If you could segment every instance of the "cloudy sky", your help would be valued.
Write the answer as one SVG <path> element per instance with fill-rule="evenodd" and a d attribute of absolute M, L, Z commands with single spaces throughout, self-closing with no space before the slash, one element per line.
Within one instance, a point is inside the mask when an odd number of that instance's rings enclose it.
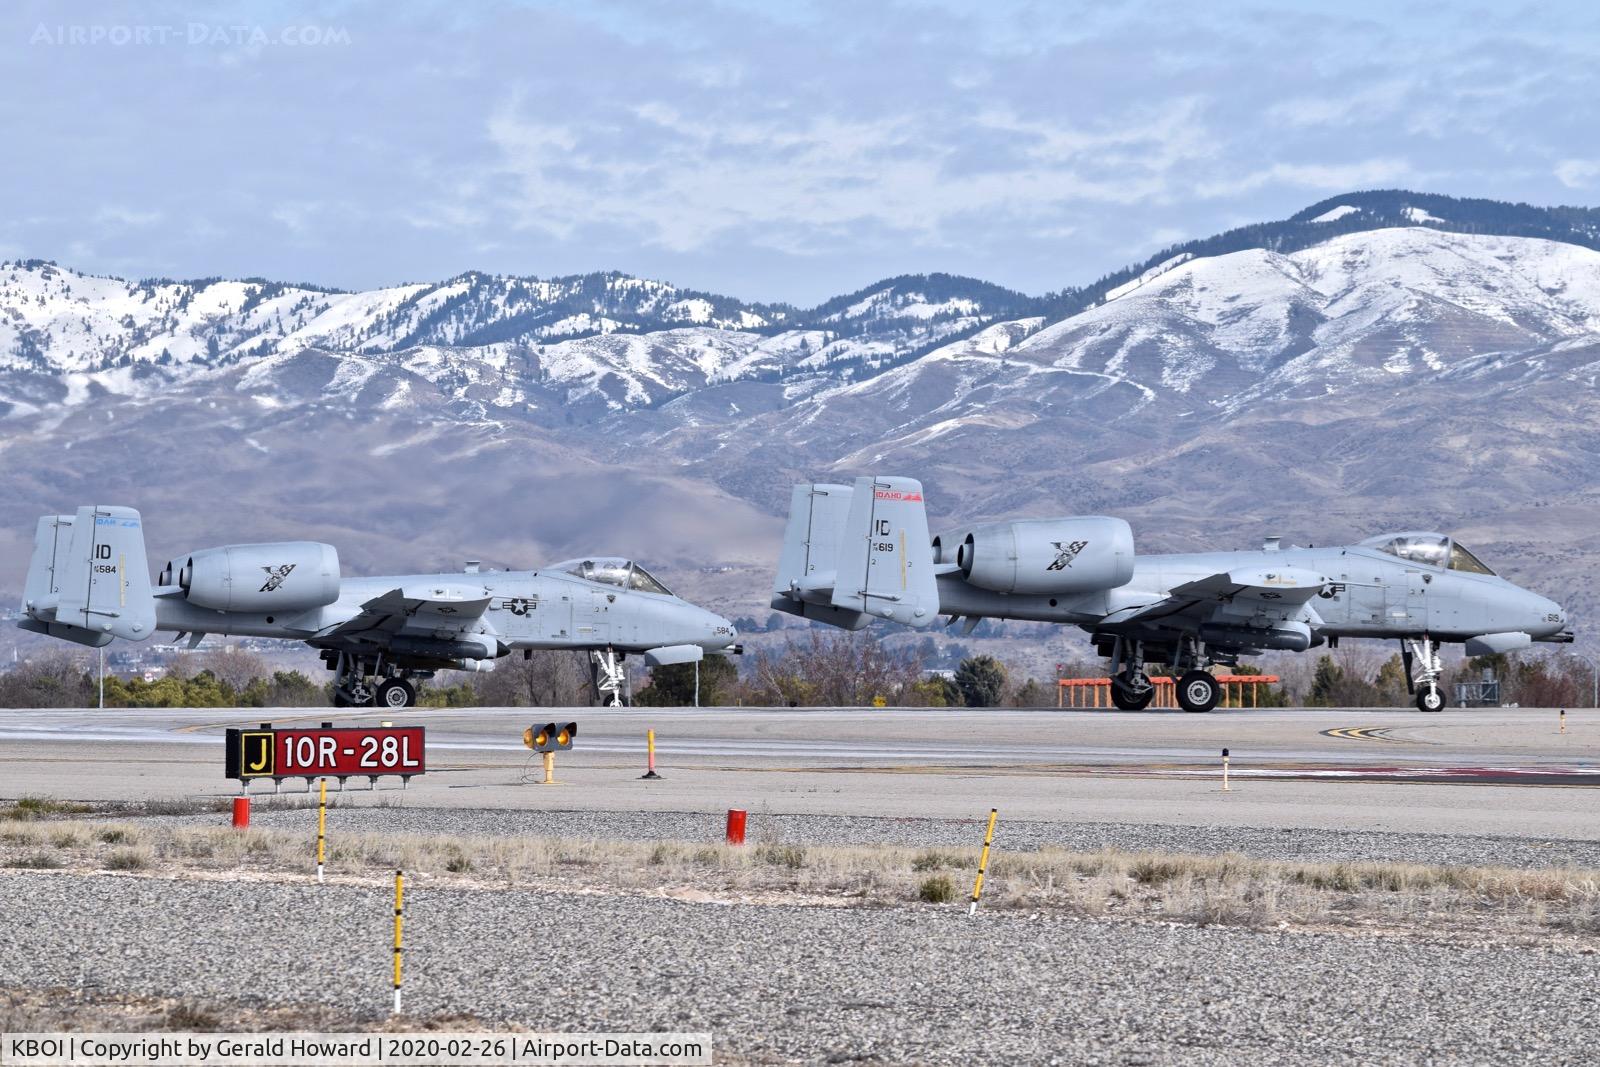
<path fill-rule="evenodd" d="M 891 274 L 940 270 L 973 275 L 1034 293 L 1083 283 L 1178 239 L 1285 214 L 1344 190 L 1393 186 L 1538 203 L 1600 205 L 1600 4 L 1570 2 L 1470 4 L 1342 3 L 803 3 L 601 2 L 17 5 L 0 12 L 0 257 L 43 257 L 92 271 L 144 277 L 261 276 L 351 288 L 444 277 L 466 269 L 549 275 L 613 268 L 752 299 L 811 303 Z"/>

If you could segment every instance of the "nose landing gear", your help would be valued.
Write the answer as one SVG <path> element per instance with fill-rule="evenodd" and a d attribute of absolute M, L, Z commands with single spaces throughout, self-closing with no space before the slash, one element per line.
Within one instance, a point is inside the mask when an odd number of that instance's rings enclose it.
<path fill-rule="evenodd" d="M 1424 635 L 1421 639 L 1409 638 L 1402 640 L 1402 658 L 1408 686 L 1415 697 L 1416 705 L 1421 712 L 1434 713 L 1442 711 L 1448 704 L 1439 681 L 1442 674 L 1442 660 L 1439 654 L 1439 643 Z"/>
<path fill-rule="evenodd" d="M 590 651 L 591 679 L 601 706 L 622 707 L 631 703 L 631 694 L 626 669 L 623 662 L 623 656 L 612 649 L 601 651 Z"/>

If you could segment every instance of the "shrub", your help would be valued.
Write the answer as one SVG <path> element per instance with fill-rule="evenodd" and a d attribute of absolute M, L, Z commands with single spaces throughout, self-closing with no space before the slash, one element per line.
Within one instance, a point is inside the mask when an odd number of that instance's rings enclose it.
<path fill-rule="evenodd" d="M 104 867 L 109 870 L 139 870 L 148 867 L 151 859 L 147 851 L 135 848 L 125 848 L 112 851 L 106 858 L 104 862 Z"/>
<path fill-rule="evenodd" d="M 755 852 L 758 861 L 769 865 L 785 867 L 796 870 L 805 866 L 806 851 L 803 847 L 790 845 L 760 845 Z"/>
<path fill-rule="evenodd" d="M 937 904 L 948 903 L 955 900 L 957 893 L 954 883 L 947 875 L 936 875 L 925 879 L 919 884 L 917 895 L 918 899 L 924 902 Z"/>

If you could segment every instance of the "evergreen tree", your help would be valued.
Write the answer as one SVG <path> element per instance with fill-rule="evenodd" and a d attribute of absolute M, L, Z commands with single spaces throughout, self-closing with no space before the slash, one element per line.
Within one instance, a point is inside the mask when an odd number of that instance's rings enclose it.
<path fill-rule="evenodd" d="M 1343 672 L 1330 655 L 1323 655 L 1318 661 L 1307 701 L 1308 706 L 1333 706 L 1335 702 L 1335 695 L 1343 678 Z"/>
<path fill-rule="evenodd" d="M 963 660 L 956 671 L 955 683 L 968 707 L 991 707 L 1000 703 L 1006 684 L 1006 673 L 1004 668 L 993 656 L 981 655 Z"/>
<path fill-rule="evenodd" d="M 649 684 L 636 694 L 635 703 L 642 706 L 688 706 L 694 704 L 696 664 L 689 663 L 659 667 L 652 670 Z M 737 670 L 727 656 L 710 655 L 699 664 L 699 702 L 701 706 L 719 706 L 731 702 L 738 679 Z"/>

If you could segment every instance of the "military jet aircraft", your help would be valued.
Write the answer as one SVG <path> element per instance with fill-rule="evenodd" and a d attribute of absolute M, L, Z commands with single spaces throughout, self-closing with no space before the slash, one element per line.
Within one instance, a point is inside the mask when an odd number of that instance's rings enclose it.
<path fill-rule="evenodd" d="M 735 627 L 727 620 L 676 597 L 637 563 L 612 557 L 571 560 L 533 571 L 484 572 L 471 562 L 462 573 L 362 578 L 342 577 L 335 547 L 309 542 L 231 545 L 185 553 L 169 561 L 151 586 L 139 511 L 120 506 L 88 506 L 72 514 L 39 518 L 19 627 L 97 648 L 117 637 L 142 641 L 158 631 L 171 631 L 195 648 L 207 633 L 299 640 L 321 651 L 322 660 L 335 674 L 335 705 L 403 708 L 416 702 L 416 682 L 444 669 L 486 672 L 513 650 L 569 650 L 589 652 L 596 688 L 605 704 L 620 705 L 628 697 L 623 657 L 640 652 L 651 666 L 700 661 L 706 653 L 737 653 Z"/>
<path fill-rule="evenodd" d="M 1100 516 L 1006 522 L 960 527 L 930 539 L 921 484 L 906 477 L 857 478 L 853 485 L 796 485 L 771 602 L 773 609 L 853 630 L 878 617 L 922 628 L 944 615 L 947 626 L 964 618 L 967 633 L 984 617 L 1074 624 L 1091 634 L 1098 654 L 1109 657 L 1112 701 L 1125 711 L 1145 708 L 1155 695 L 1145 663 L 1167 663 L 1179 674 L 1177 700 L 1187 712 L 1208 712 L 1219 702 L 1220 685 L 1205 668 L 1269 650 L 1301 651 L 1346 637 L 1399 639 L 1409 687 L 1423 712 L 1443 709 L 1441 642 L 1464 642 L 1468 655 L 1509 652 L 1539 642 L 1571 642 L 1562 606 L 1498 577 L 1469 550 L 1445 534 L 1419 532 L 1387 534 L 1347 546 L 1283 549 L 1273 537 L 1258 551 L 1136 556 L 1131 526 L 1121 519 Z"/>

